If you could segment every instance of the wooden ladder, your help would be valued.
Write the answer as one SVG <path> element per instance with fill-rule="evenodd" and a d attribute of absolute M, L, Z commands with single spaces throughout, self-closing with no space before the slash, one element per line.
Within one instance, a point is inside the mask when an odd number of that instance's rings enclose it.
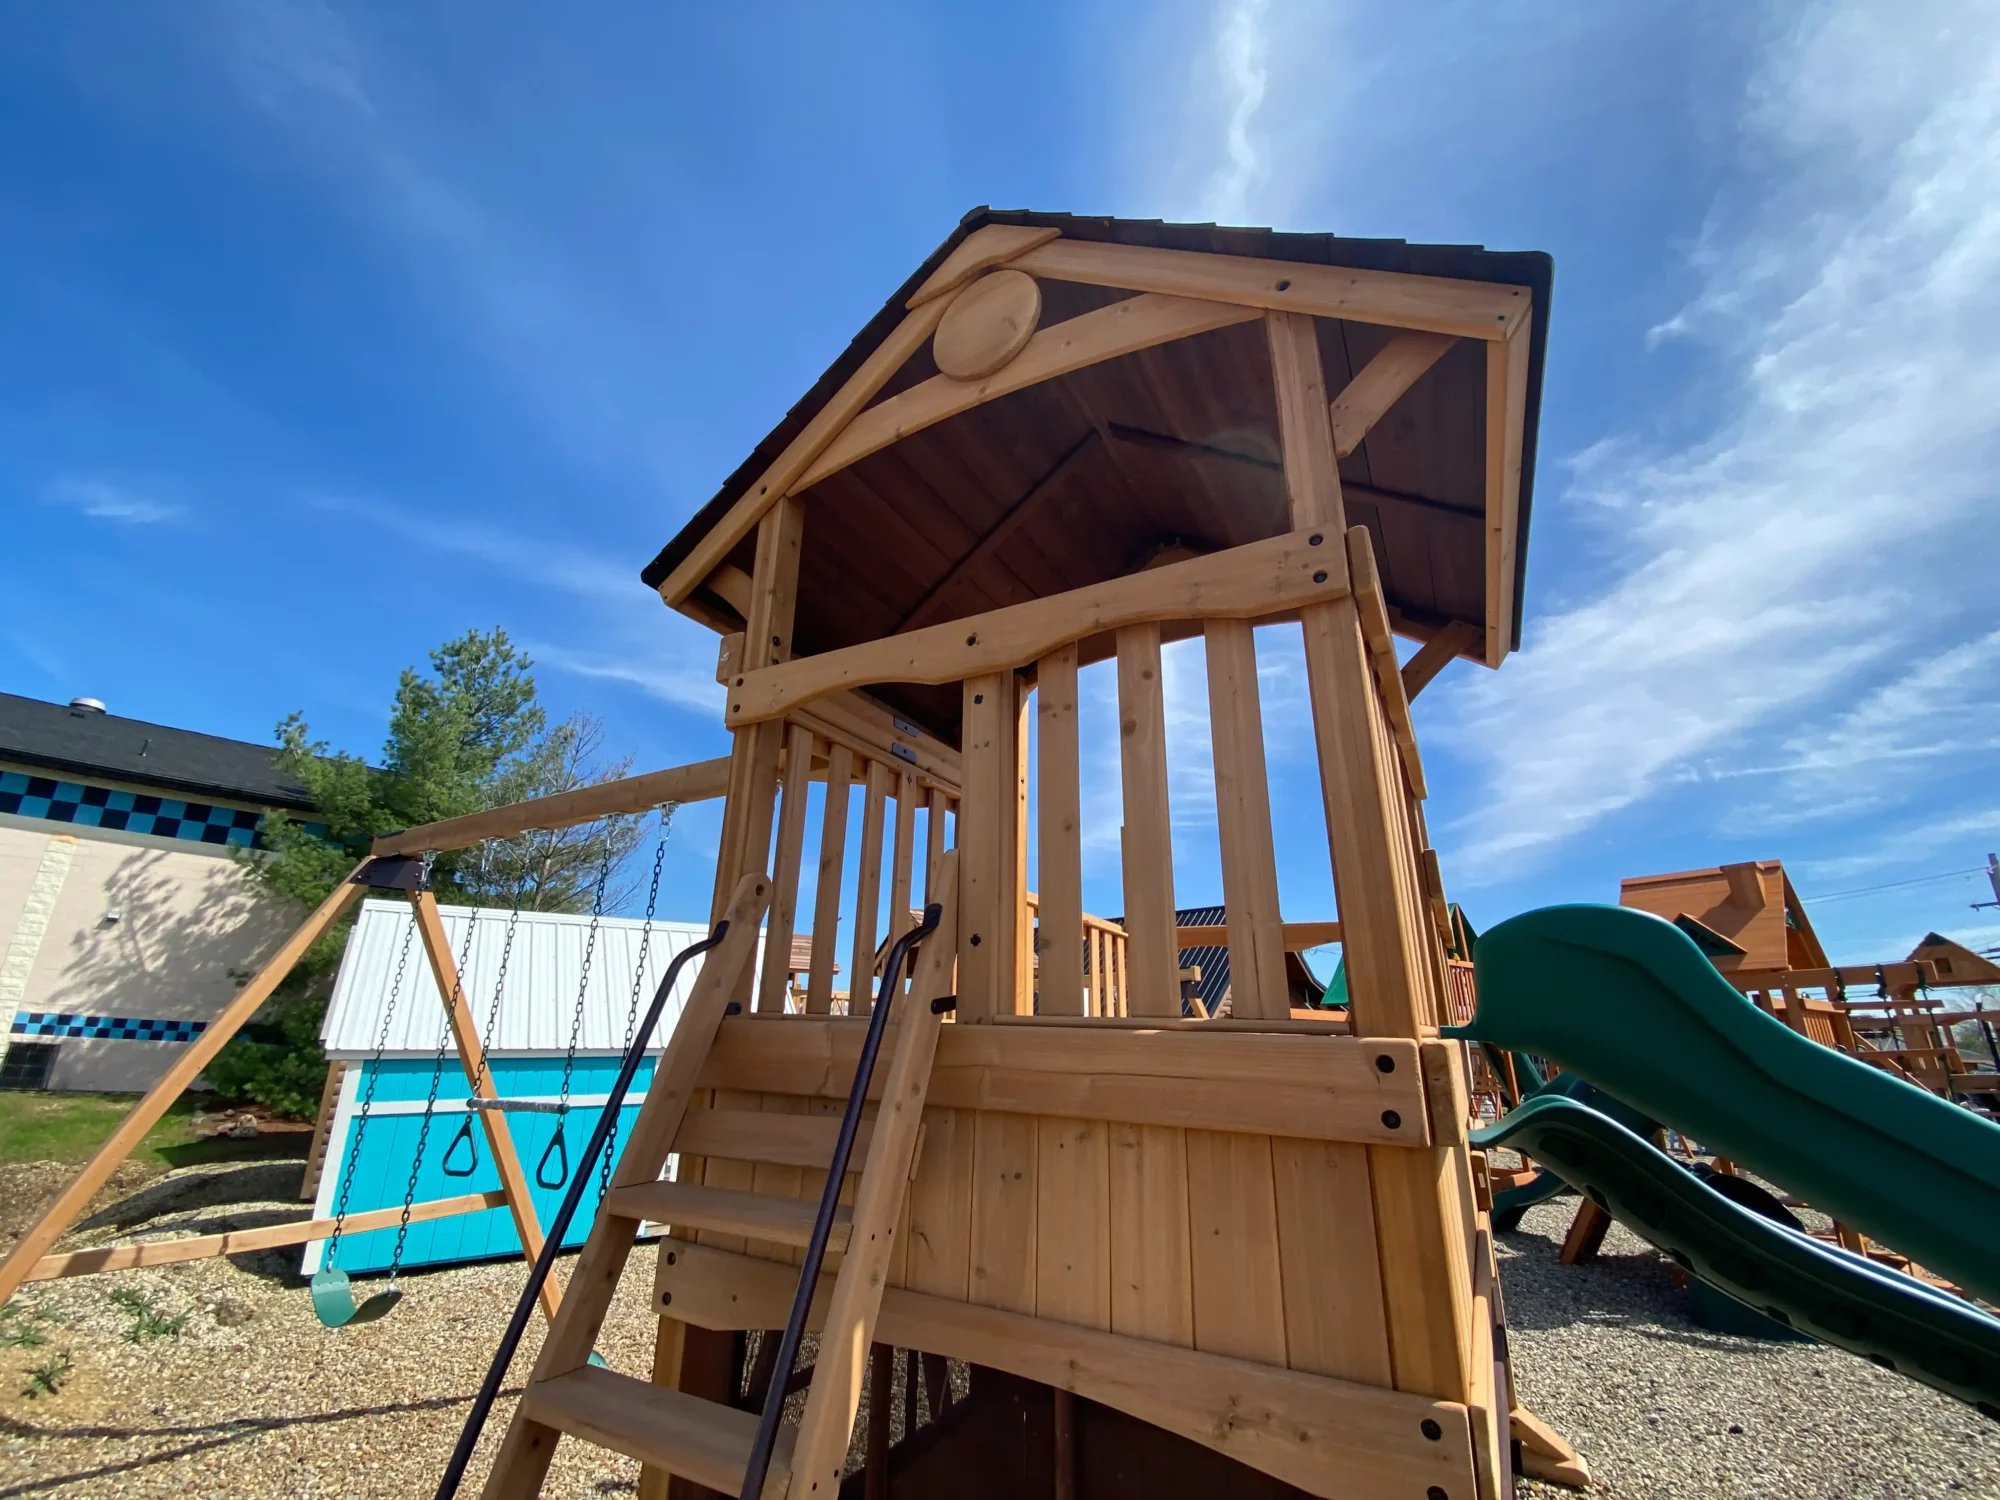
<path fill-rule="evenodd" d="M 731 1496 L 740 1494 L 758 1430 L 759 1416 L 588 1363 L 642 1221 L 746 1235 L 803 1247 L 810 1238 L 817 1206 L 813 1201 L 660 1180 L 671 1150 L 700 1154 L 715 1111 L 688 1110 L 699 1076 L 754 944 L 725 942 L 704 966 L 646 1094 L 642 1109 L 484 1489 L 487 1500 L 537 1496 L 562 1434 L 611 1449 Z M 837 1493 L 861 1394 L 864 1372 L 911 1171 L 942 1015 L 931 1003 L 950 994 L 957 949 L 956 852 L 945 854 L 935 889 L 941 922 L 921 944 L 914 983 L 895 1017 L 894 1047 L 872 1128 L 865 1128 L 866 1156 L 853 1204 L 840 1210 L 827 1249 L 843 1254 L 826 1310 L 803 1420 L 795 1434 L 781 1433 L 761 1492 L 765 1500 L 829 1500 Z M 732 934 L 754 934 L 769 895 L 769 880 L 753 874 L 738 886 L 728 911 Z M 816 1134 L 803 1150 L 830 1163 L 838 1117 L 759 1117 Z"/>

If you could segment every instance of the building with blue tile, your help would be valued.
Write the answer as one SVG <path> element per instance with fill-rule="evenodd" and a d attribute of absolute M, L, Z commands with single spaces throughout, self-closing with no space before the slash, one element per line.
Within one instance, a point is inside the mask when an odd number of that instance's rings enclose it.
<path fill-rule="evenodd" d="M 274 809 L 299 817 L 312 810 L 306 790 L 279 772 L 272 748 L 112 715 L 91 698 L 60 704 L 0 693 L 0 1047 L 0 1087 L 124 1092 L 149 1088 L 295 924 L 298 913 L 257 888 L 239 859 L 259 847 L 262 819 Z"/>

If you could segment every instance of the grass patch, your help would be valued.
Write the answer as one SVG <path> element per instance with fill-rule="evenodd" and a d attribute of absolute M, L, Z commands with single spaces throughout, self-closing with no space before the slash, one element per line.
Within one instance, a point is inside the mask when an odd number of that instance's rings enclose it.
<path fill-rule="evenodd" d="M 138 1095 L 53 1092 L 0 1092 L 0 1165 L 34 1162 L 83 1163 L 95 1153 L 138 1102 Z M 304 1155 L 307 1133 L 271 1135 L 244 1140 L 196 1134 L 195 1119 L 198 1113 L 220 1111 L 224 1105 L 210 1096 L 176 1100 L 129 1157 L 155 1170 L 280 1155 Z"/>
<path fill-rule="evenodd" d="M 72 1372 L 73 1364 L 69 1351 L 63 1351 L 28 1372 L 28 1382 L 21 1393 L 30 1400 L 58 1394 Z"/>
<path fill-rule="evenodd" d="M 49 1340 L 41 1325 L 45 1320 L 38 1314 L 16 1302 L 0 1305 L 0 1348 L 34 1348 L 46 1345 Z"/>
<path fill-rule="evenodd" d="M 74 1093 L 0 1092 L 0 1163 L 84 1162 L 104 1143 L 139 1100 L 135 1095 Z M 169 1164 L 161 1151 L 194 1142 L 193 1118 L 198 1105 L 184 1098 L 176 1102 L 133 1152 L 133 1158 L 161 1168 Z"/>
<path fill-rule="evenodd" d="M 110 1291 L 109 1300 L 133 1319 L 126 1333 L 126 1342 L 134 1344 L 162 1337 L 177 1338 L 187 1325 L 190 1316 L 186 1311 L 171 1317 L 164 1314 L 153 1297 L 137 1288 L 122 1287 Z"/>

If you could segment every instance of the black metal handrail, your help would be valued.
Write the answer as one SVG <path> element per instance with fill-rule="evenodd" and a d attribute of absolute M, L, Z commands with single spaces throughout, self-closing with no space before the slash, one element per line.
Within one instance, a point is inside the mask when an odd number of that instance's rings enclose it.
<path fill-rule="evenodd" d="M 449 1500 L 455 1496 L 542 1289 L 547 1280 L 592 1175 L 587 1170 L 575 1173 L 561 1206 L 547 1231 L 544 1243 L 464 1425 L 457 1444 L 435 1494 L 435 1500 Z M 589 1163 L 605 1150 L 617 1123 L 622 1106 L 684 963 L 718 945 L 731 926 L 727 919 L 717 923 L 708 938 L 678 953 L 660 982 L 642 1025 L 637 1030 L 579 1162 Z"/>
<path fill-rule="evenodd" d="M 739 1496 L 741 1500 L 760 1500 L 786 1401 L 786 1378 L 793 1367 L 809 1314 L 862 1112 L 893 997 L 911 948 L 940 925 L 943 905 L 933 902 L 926 906 L 921 923 L 901 936 L 890 949 L 858 1063 L 804 1260 L 792 1309 L 782 1336 L 770 1389 L 767 1393 Z"/>

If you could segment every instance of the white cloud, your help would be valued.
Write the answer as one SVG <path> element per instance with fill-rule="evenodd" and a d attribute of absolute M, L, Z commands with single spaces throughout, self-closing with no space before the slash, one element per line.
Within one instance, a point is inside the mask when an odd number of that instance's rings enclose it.
<path fill-rule="evenodd" d="M 679 708 L 722 720 L 723 690 L 714 677 L 713 662 L 701 663 L 682 657 L 619 656 L 605 653 L 578 651 L 544 642 L 529 646 L 530 654 L 537 662 L 587 678 L 625 683 Z"/>
<path fill-rule="evenodd" d="M 150 491 L 121 482 L 95 478 L 64 476 L 49 483 L 42 491 L 42 503 L 74 509 L 90 518 L 130 525 L 151 525 L 180 519 L 188 513 L 185 505 L 162 500 Z"/>
<path fill-rule="evenodd" d="M 1232 0 L 1220 14 L 1209 64 L 1215 69 L 1226 110 L 1223 144 L 1225 160 L 1212 176 L 1206 188 L 1207 217 L 1222 223 L 1239 224 L 1249 221 L 1249 205 L 1268 172 L 1252 132 L 1267 89 L 1266 54 L 1268 39 L 1265 27 L 1270 0 Z"/>
<path fill-rule="evenodd" d="M 1841 704 L 1867 698 L 1890 662 L 1930 656 L 1944 661 L 1988 596 L 1995 557 L 1992 458 L 2000 426 L 2000 142 L 2000 16 L 1930 7 L 1915 15 L 1822 8 L 1773 50 L 1752 85 L 1742 124 L 1742 155 L 1756 177 L 1746 202 L 1718 205 L 1696 251 L 1701 294 L 1656 331 L 1656 339 L 1689 339 L 1708 355 L 1730 415 L 1700 441 L 1669 452 L 1622 433 L 1578 456 L 1564 502 L 1601 536 L 1614 577 L 1603 591 L 1530 622 L 1526 649 L 1497 676 L 1440 684 L 1442 740 L 1484 772 L 1485 794 L 1462 826 L 1465 866 L 1474 877 L 1513 873 L 1611 815 L 1703 773 L 1704 760 L 1757 764 L 1816 738 L 1839 747 L 1811 769 L 1824 791 L 1839 766 L 1859 772 L 1869 724 L 1845 721 Z M 2000 733 L 2000 713 L 1987 701 L 1956 736 L 1974 742 Z M 1871 107 L 1855 108 L 1851 86 L 1865 78 Z M 1891 685 L 1875 713 L 1898 701 Z"/>

